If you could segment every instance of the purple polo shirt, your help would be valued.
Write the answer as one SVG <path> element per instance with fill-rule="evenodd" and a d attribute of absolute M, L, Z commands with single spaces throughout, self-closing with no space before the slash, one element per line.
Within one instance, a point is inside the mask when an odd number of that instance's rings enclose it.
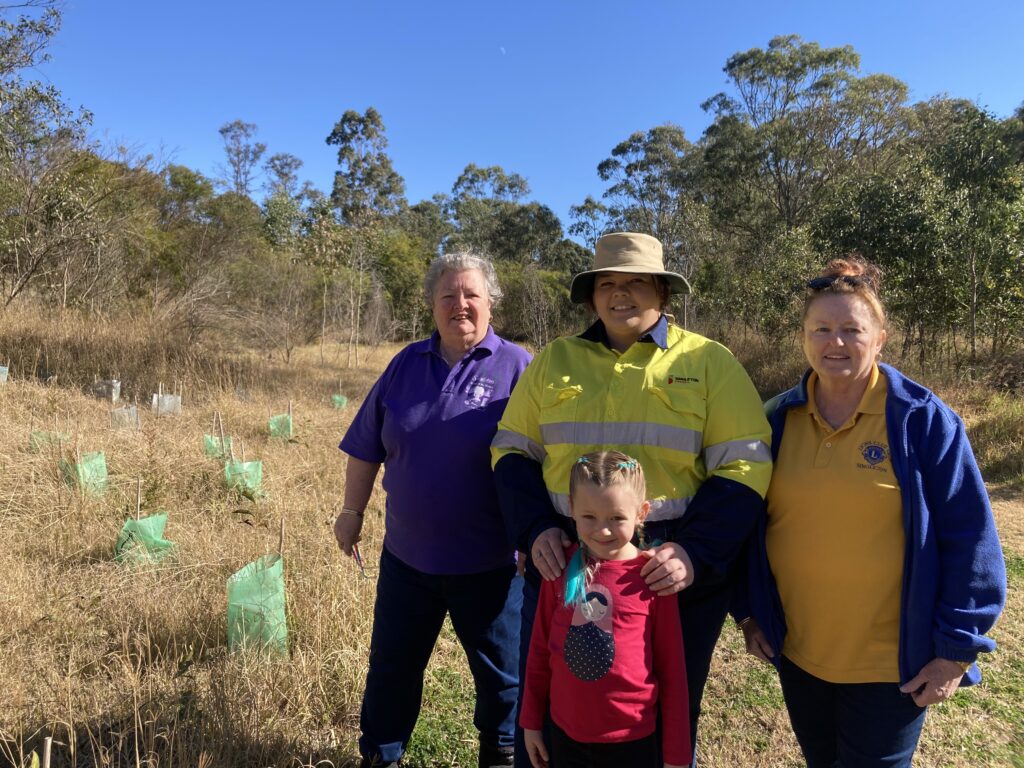
<path fill-rule="evenodd" d="M 404 563 L 424 573 L 442 575 L 479 573 L 513 563 L 513 547 L 507 538 L 500 512 L 491 468 L 489 448 L 512 388 L 531 359 L 529 352 L 488 330 L 485 338 L 451 369 L 441 354 L 437 331 L 428 339 L 412 343 L 397 354 L 369 392 L 339 447 L 354 458 L 384 465 L 383 488 L 387 492 L 384 546 Z"/>

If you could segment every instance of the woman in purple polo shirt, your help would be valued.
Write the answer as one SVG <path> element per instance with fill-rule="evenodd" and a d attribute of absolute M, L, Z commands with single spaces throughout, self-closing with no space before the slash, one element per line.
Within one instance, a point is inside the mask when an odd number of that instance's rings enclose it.
<path fill-rule="evenodd" d="M 385 467 L 382 486 L 387 494 L 384 543 L 381 555 L 368 673 L 360 720 L 362 767 L 397 765 L 413 731 L 421 704 L 423 675 L 446 613 L 466 653 L 476 686 L 475 724 L 480 733 L 479 767 L 511 766 L 518 685 L 519 616 L 522 602 L 522 578 L 517 576 L 513 548 L 506 537 L 490 466 L 489 447 L 510 392 L 531 358 L 525 350 L 497 336 L 490 327 L 491 311 L 501 296 L 492 264 L 480 256 L 463 253 L 438 257 L 429 265 L 424 288 L 438 330 L 429 338 L 410 344 L 394 358 L 369 393 L 339 447 L 348 455 L 343 509 L 335 524 L 335 536 L 346 556 L 360 539 L 363 515 L 381 464 Z"/>

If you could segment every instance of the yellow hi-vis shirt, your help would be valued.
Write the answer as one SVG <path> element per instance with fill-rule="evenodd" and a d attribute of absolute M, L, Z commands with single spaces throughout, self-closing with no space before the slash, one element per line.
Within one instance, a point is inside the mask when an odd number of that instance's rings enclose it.
<path fill-rule="evenodd" d="M 905 540 L 900 489 L 891 464 L 885 416 L 886 379 L 876 366 L 855 415 L 835 430 L 819 415 L 814 399 L 815 373 L 808 380 L 808 404 L 789 410 L 768 496 L 767 552 L 782 602 L 788 628 L 782 653 L 809 674 L 834 683 L 899 682 L 898 643 Z"/>
<path fill-rule="evenodd" d="M 680 518 L 702 482 L 713 474 L 744 484 L 763 497 L 770 481 L 771 467 L 768 426 L 759 398 L 745 370 L 724 346 L 669 324 L 666 350 L 653 343 L 635 342 L 624 354 L 582 337 L 563 337 L 549 344 L 530 363 L 511 394 L 492 445 L 492 465 L 508 453 L 520 453 L 542 464 L 543 478 L 555 508 L 568 517 L 568 481 L 573 462 L 587 451 L 618 449 L 636 457 L 645 471 L 651 521 Z"/>

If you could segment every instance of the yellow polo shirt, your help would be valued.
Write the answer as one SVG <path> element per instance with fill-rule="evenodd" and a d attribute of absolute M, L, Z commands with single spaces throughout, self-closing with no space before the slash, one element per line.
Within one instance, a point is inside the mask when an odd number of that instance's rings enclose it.
<path fill-rule="evenodd" d="M 886 379 L 876 366 L 855 415 L 835 430 L 819 415 L 813 394 L 817 376 L 812 373 L 808 381 L 808 403 L 787 412 L 784 434 L 767 496 L 768 511 L 767 552 L 778 585 L 788 628 L 783 653 L 806 672 L 833 683 L 898 682 L 898 640 L 905 540 L 900 489 L 891 464 L 885 416 Z"/>

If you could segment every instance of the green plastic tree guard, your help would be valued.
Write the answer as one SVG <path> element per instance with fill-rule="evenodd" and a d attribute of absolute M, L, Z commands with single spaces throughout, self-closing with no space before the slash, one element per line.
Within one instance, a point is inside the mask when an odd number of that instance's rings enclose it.
<path fill-rule="evenodd" d="M 82 493 L 92 496 L 101 496 L 106 491 L 108 482 L 107 468 L 103 451 L 82 453 L 77 464 L 64 459 L 60 459 L 59 466 L 62 474 L 68 484 L 78 488 Z"/>
<path fill-rule="evenodd" d="M 286 655 L 288 649 L 288 639 L 282 557 L 276 554 L 264 556 L 248 564 L 227 579 L 227 630 L 229 651 L 253 649 Z"/>
<path fill-rule="evenodd" d="M 174 549 L 175 544 L 163 538 L 167 517 L 166 511 L 146 517 L 126 520 L 117 538 L 114 549 L 114 560 L 120 563 L 141 564 L 159 562 Z"/>
<path fill-rule="evenodd" d="M 270 437 L 288 439 L 292 437 L 293 433 L 293 422 L 290 414 L 285 413 L 269 417 L 268 426 Z"/>
<path fill-rule="evenodd" d="M 225 437 L 222 444 L 221 437 L 208 434 L 204 434 L 204 451 L 205 455 L 211 458 L 226 458 L 231 455 L 232 443 L 232 437 Z"/>
<path fill-rule="evenodd" d="M 236 489 L 247 498 L 254 499 L 265 495 L 262 489 L 262 461 L 258 460 L 244 462 L 238 460 L 226 462 L 224 471 L 226 486 L 230 489 Z"/>

